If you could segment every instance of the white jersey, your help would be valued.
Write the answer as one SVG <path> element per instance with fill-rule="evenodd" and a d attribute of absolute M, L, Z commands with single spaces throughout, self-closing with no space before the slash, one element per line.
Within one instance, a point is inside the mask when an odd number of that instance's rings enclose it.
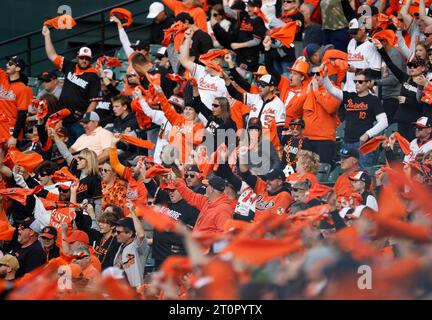
<path fill-rule="evenodd" d="M 212 104 L 215 98 L 220 97 L 227 97 L 228 93 L 224 80 L 218 76 L 211 76 L 202 65 L 194 64 L 194 68 L 190 74 L 197 80 L 200 97 L 203 103 L 209 110 L 213 110 Z"/>
<path fill-rule="evenodd" d="M 411 150 L 410 154 L 406 155 L 404 158 L 404 162 L 407 163 L 414 160 L 418 154 L 424 154 L 432 150 L 432 140 L 430 140 L 420 146 L 418 144 L 417 139 L 414 139 L 410 144 L 410 150 Z"/>
<path fill-rule="evenodd" d="M 371 69 L 376 71 L 380 71 L 382 66 L 381 57 L 375 46 L 370 41 L 366 41 L 359 45 L 357 45 L 357 41 L 352 38 L 348 45 L 347 51 L 348 53 L 348 63 L 357 69 Z M 354 81 L 355 77 L 355 73 L 347 72 L 346 81 L 344 88 L 344 91 L 351 92 L 356 92 Z"/>
<path fill-rule="evenodd" d="M 259 117 L 263 129 L 269 129 L 274 118 L 276 125 L 284 125 L 286 116 L 286 109 L 283 103 L 280 98 L 275 95 L 269 101 L 265 102 L 263 100 L 259 94 L 255 94 L 246 93 L 244 96 L 244 103 L 251 107 L 249 118 L 255 117 Z"/>

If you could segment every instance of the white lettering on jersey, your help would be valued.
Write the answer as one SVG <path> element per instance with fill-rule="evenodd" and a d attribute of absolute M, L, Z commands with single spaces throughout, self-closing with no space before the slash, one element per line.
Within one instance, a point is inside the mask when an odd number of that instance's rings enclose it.
<path fill-rule="evenodd" d="M 67 76 L 67 79 L 76 85 L 84 89 L 86 89 L 86 87 L 88 84 L 88 82 L 75 76 L 73 73 L 69 72 Z"/>

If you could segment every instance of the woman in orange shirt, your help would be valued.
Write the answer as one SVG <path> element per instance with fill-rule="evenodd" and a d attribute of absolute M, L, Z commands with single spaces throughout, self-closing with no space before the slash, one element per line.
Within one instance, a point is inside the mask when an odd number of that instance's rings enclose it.
<path fill-rule="evenodd" d="M 179 114 L 170 104 L 164 94 L 160 86 L 154 85 L 154 87 L 159 96 L 161 108 L 169 122 L 171 123 L 172 127 L 169 133 L 168 140 L 169 144 L 175 145 L 177 147 L 180 154 L 178 159 L 185 164 L 194 148 L 198 146 L 202 143 L 204 135 L 204 125 L 199 119 L 197 110 L 190 106 L 185 106 L 183 114 Z"/>
<path fill-rule="evenodd" d="M 172 0 L 162 0 L 165 5 L 177 15 L 183 12 L 189 13 L 193 18 L 196 26 L 202 30 L 202 31 L 207 32 L 207 18 L 201 0 L 186 0 L 182 1 Z"/>

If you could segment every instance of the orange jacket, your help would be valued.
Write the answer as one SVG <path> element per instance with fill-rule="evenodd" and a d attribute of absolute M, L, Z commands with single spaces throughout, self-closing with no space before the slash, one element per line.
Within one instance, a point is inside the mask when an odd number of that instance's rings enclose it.
<path fill-rule="evenodd" d="M 184 4 L 180 1 L 174 0 L 163 0 L 163 2 L 169 9 L 173 11 L 176 16 L 180 13 L 185 12 L 191 15 L 194 20 L 194 24 L 204 32 L 208 32 L 207 29 L 207 19 L 205 11 L 201 8 L 200 7 L 186 8 Z"/>
<path fill-rule="evenodd" d="M 195 232 L 218 233 L 223 233 L 225 224 L 228 219 L 232 219 L 233 214 L 232 205 L 233 200 L 224 194 L 223 194 L 214 202 L 210 203 L 208 197 L 196 193 L 188 188 L 183 180 L 179 178 L 177 185 L 177 189 L 186 202 L 200 210 L 200 212 L 193 230 Z"/>
<path fill-rule="evenodd" d="M 340 122 L 337 113 L 340 104 L 339 100 L 333 97 L 326 91 L 324 87 L 320 87 L 316 93 L 312 89 L 307 95 L 307 88 L 304 89 L 301 95 L 292 99 L 287 108 L 287 113 L 285 125 L 287 126 L 293 118 L 303 118 L 305 125 L 303 132 L 303 136 L 313 140 L 336 140 L 336 130 Z"/>
<path fill-rule="evenodd" d="M 334 186 L 334 192 L 335 190 L 337 196 L 339 196 L 345 194 L 351 194 L 356 192 L 352 186 L 352 181 L 348 178 L 353 174 L 351 173 L 342 173 L 338 178 Z"/>
<path fill-rule="evenodd" d="M 169 133 L 168 140 L 169 143 L 175 145 L 178 149 L 180 153 L 180 158 L 181 162 L 185 163 L 194 147 L 195 147 L 201 144 L 204 136 L 204 125 L 200 121 L 196 122 L 188 121 L 181 115 L 177 113 L 173 107 L 169 103 L 165 96 L 162 94 L 159 95 L 161 108 L 169 122 L 171 123 L 172 127 Z"/>
<path fill-rule="evenodd" d="M 282 191 L 275 195 L 271 195 L 267 192 L 266 187 L 266 182 L 259 178 L 258 178 L 255 186 L 254 191 L 257 195 L 256 210 L 255 221 L 259 221 L 263 220 L 266 216 L 271 215 L 280 215 L 285 214 L 287 209 L 292 202 L 292 197 L 288 191 Z"/>

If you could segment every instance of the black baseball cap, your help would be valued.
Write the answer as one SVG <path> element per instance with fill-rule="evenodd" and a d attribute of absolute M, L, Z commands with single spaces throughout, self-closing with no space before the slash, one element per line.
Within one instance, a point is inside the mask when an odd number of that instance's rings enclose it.
<path fill-rule="evenodd" d="M 247 128 L 250 129 L 256 129 L 260 130 L 262 129 L 262 125 L 260 119 L 256 117 L 253 117 L 249 119 Z"/>
<path fill-rule="evenodd" d="M 43 237 L 50 239 L 56 239 L 58 234 L 57 233 L 57 229 L 52 226 L 47 226 L 43 228 L 40 236 Z"/>
<path fill-rule="evenodd" d="M 30 228 L 31 224 L 35 221 L 35 218 L 33 217 L 28 217 L 22 220 L 16 220 L 16 223 L 19 225 L 21 225 L 25 227 L 26 228 Z"/>
<path fill-rule="evenodd" d="M 285 174 L 282 169 L 273 168 L 263 177 L 265 181 L 266 180 L 271 180 L 280 179 L 284 181 L 286 178 Z"/>
<path fill-rule="evenodd" d="M 340 149 L 340 157 L 342 158 L 346 158 L 353 157 L 357 159 L 361 158 L 360 157 L 359 151 L 357 149 L 353 148 L 344 148 Z"/>
<path fill-rule="evenodd" d="M 145 50 L 149 50 L 150 48 L 150 42 L 147 40 L 139 40 L 134 44 L 130 45 L 131 48 L 135 50 L 140 50 L 144 49 Z"/>
<path fill-rule="evenodd" d="M 5 59 L 12 62 L 17 66 L 21 68 L 21 72 L 23 72 L 25 70 L 26 64 L 24 60 L 17 56 L 11 56 L 13 57 L 7 56 L 6 55 Z"/>
<path fill-rule="evenodd" d="M 46 71 L 39 75 L 38 80 L 43 81 L 50 81 L 54 80 L 58 78 L 56 72 L 54 71 Z"/>
<path fill-rule="evenodd" d="M 303 119 L 299 118 L 295 118 L 290 121 L 289 126 L 292 126 L 297 125 L 303 128 L 305 127 L 305 123 Z"/>
<path fill-rule="evenodd" d="M 245 1 L 247 6 L 257 7 L 261 8 L 262 4 L 262 1 L 260 0 L 249 0 Z"/>
<path fill-rule="evenodd" d="M 199 169 L 197 165 L 189 165 L 187 166 L 186 167 L 186 172 L 191 172 L 202 173 Z"/>
<path fill-rule="evenodd" d="M 225 180 L 218 176 L 212 176 L 212 177 L 208 179 L 208 184 L 215 189 L 221 192 L 222 192 L 225 190 L 226 184 Z"/>
<path fill-rule="evenodd" d="M 126 228 L 130 230 L 135 233 L 136 232 L 134 224 L 133 219 L 129 217 L 125 217 L 113 223 L 113 224 L 117 226 L 121 226 Z"/>

